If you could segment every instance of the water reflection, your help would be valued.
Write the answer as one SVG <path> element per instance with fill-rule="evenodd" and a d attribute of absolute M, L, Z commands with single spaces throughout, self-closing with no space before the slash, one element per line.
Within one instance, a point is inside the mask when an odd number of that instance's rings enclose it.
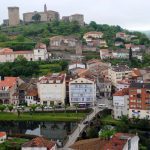
<path fill-rule="evenodd" d="M 46 122 L 28 121 L 22 121 L 18 122 L 14 121 L 1 121 L 0 124 L 0 131 L 5 131 L 10 134 L 27 134 L 36 135 L 40 136 L 41 135 L 50 139 L 56 140 L 60 140 L 62 141 L 66 138 L 68 134 L 70 134 L 75 127 L 76 125 L 76 123 L 72 122 Z"/>

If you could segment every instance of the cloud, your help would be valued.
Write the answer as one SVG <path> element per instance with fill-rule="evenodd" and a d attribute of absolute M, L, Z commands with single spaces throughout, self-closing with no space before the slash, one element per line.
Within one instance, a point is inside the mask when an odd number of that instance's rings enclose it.
<path fill-rule="evenodd" d="M 43 11 L 43 7 L 45 3 L 47 4 L 47 8 L 51 10 L 54 10 L 59 12 L 61 16 L 66 15 L 70 15 L 74 13 L 80 13 L 84 14 L 85 18 L 85 20 L 87 23 L 91 21 L 92 20 L 97 22 L 98 23 L 117 25 L 119 25 L 125 28 L 132 29 L 139 29 L 146 30 L 150 29 L 149 11 L 150 1 L 146 0 L 10 0 L 6 0 L 4 1 L 3 2 L 3 6 L 1 6 L 0 11 L 0 23 L 1 21 L 1 24 L 3 19 L 8 18 L 7 11 L 7 7 L 10 6 L 19 6 L 20 8 L 20 15 L 22 19 L 22 13 L 32 11 Z"/>

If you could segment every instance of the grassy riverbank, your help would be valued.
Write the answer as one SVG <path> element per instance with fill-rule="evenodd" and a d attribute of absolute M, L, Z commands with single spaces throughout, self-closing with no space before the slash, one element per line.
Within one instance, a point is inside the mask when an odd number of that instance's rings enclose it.
<path fill-rule="evenodd" d="M 65 113 L 64 112 L 60 113 L 52 113 L 54 112 L 49 113 L 45 112 L 46 113 L 33 113 L 32 115 L 29 113 L 21 113 L 19 117 L 18 117 L 17 113 L 0 112 L 0 121 L 77 121 L 83 119 L 85 117 L 86 113 L 67 113 L 69 112 Z"/>

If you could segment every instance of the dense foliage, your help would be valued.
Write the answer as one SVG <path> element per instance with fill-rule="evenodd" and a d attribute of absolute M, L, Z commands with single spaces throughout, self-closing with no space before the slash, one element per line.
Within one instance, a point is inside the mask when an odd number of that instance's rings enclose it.
<path fill-rule="evenodd" d="M 93 21 L 86 25 L 82 27 L 76 22 L 52 21 L 54 22 L 44 23 L 36 22 L 31 24 L 16 26 L 18 27 L 2 27 L 0 31 L 0 42 L 12 42 L 14 43 L 18 42 L 18 36 L 23 36 L 21 37 L 19 37 L 19 42 L 28 42 L 29 47 L 31 43 L 34 42 L 40 41 L 45 42 L 48 46 L 49 42 L 49 37 L 57 35 L 72 35 L 76 36 L 82 40 L 84 44 L 84 40 L 82 38 L 85 33 L 91 31 L 99 31 L 104 33 L 104 38 L 107 42 L 109 47 L 113 47 L 115 41 L 121 39 L 116 39 L 115 36 L 117 32 L 125 32 L 128 34 L 133 34 L 137 36 L 138 38 L 138 40 L 134 39 L 136 40 L 132 41 L 136 43 L 134 44 L 143 44 L 148 45 L 150 44 L 150 40 L 143 34 L 139 32 L 130 32 L 127 30 L 122 29 L 120 26 L 112 26 L 105 24 L 97 24 L 97 23 Z M 35 16 L 35 20 L 37 20 L 39 16 Z M 128 41 L 125 41 L 123 39 L 124 44 L 126 42 L 128 43 Z M 25 49 L 24 47 L 21 49 Z M 25 38 L 23 39 L 22 37 L 23 37 Z M 14 36 L 15 34 L 15 38 Z M 0 44 L 1 47 L 1 43 Z"/>
<path fill-rule="evenodd" d="M 10 62 L 0 64 L 0 74 L 2 77 L 7 76 L 23 76 L 28 77 L 41 75 L 45 75 L 49 73 L 58 72 L 64 71 L 66 68 L 68 63 L 66 61 L 54 62 L 34 62 L 30 61 L 28 62 L 24 57 L 20 56 L 12 63 L 8 63 Z"/>

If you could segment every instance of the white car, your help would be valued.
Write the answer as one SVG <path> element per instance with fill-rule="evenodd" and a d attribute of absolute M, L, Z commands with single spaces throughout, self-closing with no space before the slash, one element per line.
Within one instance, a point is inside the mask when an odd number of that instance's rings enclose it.
<path fill-rule="evenodd" d="M 99 104 L 98 107 L 101 108 L 107 108 L 109 107 L 105 104 Z"/>

